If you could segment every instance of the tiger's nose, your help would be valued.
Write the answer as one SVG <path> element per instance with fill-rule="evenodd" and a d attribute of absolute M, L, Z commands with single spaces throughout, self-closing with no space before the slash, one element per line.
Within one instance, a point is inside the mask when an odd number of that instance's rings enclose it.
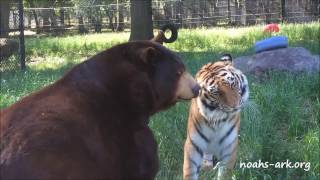
<path fill-rule="evenodd" d="M 199 94 L 199 92 L 201 88 L 197 83 L 192 89 L 192 91 L 195 97 L 197 97 Z"/>

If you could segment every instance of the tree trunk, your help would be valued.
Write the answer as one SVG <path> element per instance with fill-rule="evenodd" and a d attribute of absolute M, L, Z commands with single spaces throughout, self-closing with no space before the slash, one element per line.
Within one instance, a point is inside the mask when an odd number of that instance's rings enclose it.
<path fill-rule="evenodd" d="M 82 33 L 87 33 L 87 30 L 85 29 L 83 17 L 84 16 L 80 15 L 78 16 L 79 26 L 79 33 L 84 34 Z"/>
<path fill-rule="evenodd" d="M 27 25 L 27 29 L 28 27 L 30 30 L 31 27 L 32 17 L 32 13 L 30 12 L 26 12 L 28 13 L 25 13 L 27 17 L 27 23 L 28 21 Z"/>
<path fill-rule="evenodd" d="M 193 1 L 190 8 L 191 16 L 192 20 L 191 21 L 191 26 L 188 27 L 192 28 L 197 28 L 199 24 L 198 21 L 197 7 L 198 3 L 199 2 Z"/>
<path fill-rule="evenodd" d="M 62 7 L 60 10 L 60 23 L 63 28 L 64 26 L 65 22 L 64 24 L 65 18 L 65 11 Z"/>
<path fill-rule="evenodd" d="M 230 0 L 227 0 L 227 8 L 228 14 L 227 12 L 228 16 L 228 23 L 230 26 L 231 22 L 231 11 L 230 4 Z"/>
<path fill-rule="evenodd" d="M 285 0 L 281 0 L 281 18 L 282 22 L 284 22 L 286 18 L 286 14 L 285 9 L 286 8 L 285 5 Z"/>
<path fill-rule="evenodd" d="M 180 28 L 184 27 L 183 26 L 183 5 L 182 1 L 178 1 L 178 5 L 176 6 L 178 14 L 176 15 L 177 23 L 178 23 Z"/>
<path fill-rule="evenodd" d="M 68 23 L 68 27 L 72 26 L 71 25 L 71 16 L 69 12 L 67 16 Z"/>
<path fill-rule="evenodd" d="M 236 5 L 235 9 L 235 13 L 236 15 L 234 19 L 235 20 L 235 24 L 237 25 L 241 25 L 242 10 L 242 5 L 241 1 L 237 1 L 237 0 L 235 2 L 235 7 Z"/>
<path fill-rule="evenodd" d="M 253 14 L 259 14 L 258 7 L 259 1 L 248 0 L 244 0 L 244 9 L 246 13 L 246 25 L 254 25 L 256 21 L 257 17 L 254 15 L 250 15 Z"/>
<path fill-rule="evenodd" d="M 13 11 L 12 13 L 13 21 L 13 29 L 18 29 L 19 27 L 18 28 L 19 24 L 18 26 L 19 22 L 17 22 L 19 17 L 17 13 Z"/>
<path fill-rule="evenodd" d="M 216 0 L 213 0 L 213 4 L 212 2 L 213 8 L 213 20 L 212 25 L 215 26 L 217 25 L 218 18 L 215 16 L 218 16 L 218 11 L 217 4 Z"/>
<path fill-rule="evenodd" d="M 1 0 L 0 3 L 0 37 L 6 37 L 8 36 L 9 26 L 9 15 L 10 11 L 9 4 L 9 0 Z"/>
<path fill-rule="evenodd" d="M 109 27 L 112 31 L 113 33 L 115 30 L 113 22 L 113 13 L 108 10 L 107 11 L 107 15 L 109 22 L 109 24 L 108 29 Z"/>
<path fill-rule="evenodd" d="M 58 31 L 56 28 L 58 28 L 57 23 L 57 17 L 55 13 L 54 9 L 52 9 L 53 5 L 54 5 L 55 1 L 48 1 L 44 6 L 45 8 L 49 8 L 51 9 L 46 9 L 42 10 L 43 22 L 44 30 L 47 32 L 53 31 L 57 30 Z"/>
<path fill-rule="evenodd" d="M 45 32 L 49 32 L 50 30 L 50 26 L 51 26 L 49 18 L 50 16 L 49 12 L 46 8 L 45 10 L 40 10 L 43 12 L 41 13 L 43 20 L 43 29 Z"/>
<path fill-rule="evenodd" d="M 57 17 L 54 10 L 52 9 L 50 9 L 49 12 L 50 23 L 51 29 L 55 31 L 58 27 L 59 29 L 57 21 Z"/>
<path fill-rule="evenodd" d="M 148 40 L 153 38 L 153 30 L 152 17 L 152 13 L 151 0 L 132 0 L 130 1 L 131 5 L 130 9 L 131 11 L 131 28 L 130 41 L 139 40 Z"/>
<path fill-rule="evenodd" d="M 272 1 L 266 1 L 264 2 L 265 12 L 263 13 L 267 13 L 266 14 L 265 18 L 266 16 L 266 22 L 265 20 L 266 24 L 268 24 L 272 22 L 271 18 L 272 20 L 272 17 L 270 13 L 272 12 L 272 8 L 271 10 L 272 6 Z"/>
<path fill-rule="evenodd" d="M 100 33 L 101 33 L 102 29 L 102 18 L 100 10 L 100 7 L 93 8 L 95 9 L 95 12 L 93 13 L 95 17 L 93 17 L 93 21 L 95 32 Z"/>
<path fill-rule="evenodd" d="M 119 9 L 119 15 L 118 22 L 117 31 L 124 31 L 124 9 L 125 11 L 123 4 L 119 7 L 118 11 Z"/>
<path fill-rule="evenodd" d="M 242 1 L 241 12 L 241 23 L 242 25 L 246 25 L 247 23 L 247 17 L 246 4 L 246 0 L 244 0 Z"/>
<path fill-rule="evenodd" d="M 33 15 L 35 20 L 36 28 L 36 34 L 39 34 L 41 32 L 40 27 L 40 26 L 37 14 L 35 10 L 32 10 Z"/>
<path fill-rule="evenodd" d="M 36 34 L 39 34 L 41 30 L 40 31 L 40 26 L 38 16 L 36 10 L 32 9 L 34 10 L 31 11 L 35 21 L 36 27 Z M 33 0 L 29 0 L 31 1 L 28 1 L 31 8 L 35 8 L 35 6 Z"/>
<path fill-rule="evenodd" d="M 65 19 L 65 9 L 64 8 L 65 4 L 64 0 L 61 0 L 60 3 L 60 11 L 59 9 L 60 17 L 60 21 L 61 27 L 63 27 L 64 29 Z"/>

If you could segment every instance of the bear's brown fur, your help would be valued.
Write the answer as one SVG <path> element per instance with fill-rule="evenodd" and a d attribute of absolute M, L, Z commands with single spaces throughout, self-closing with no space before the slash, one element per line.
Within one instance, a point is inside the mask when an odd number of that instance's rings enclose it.
<path fill-rule="evenodd" d="M 149 117 L 160 110 L 165 109 L 173 105 L 180 99 L 190 99 L 197 95 L 199 88 L 195 81 L 185 70 L 184 66 L 179 57 L 158 43 L 147 41 L 123 43 L 100 53 L 73 68 L 59 80 L 51 85 L 22 99 L 11 106 L 1 111 L 1 160 L 0 164 L 1 172 L 1 179 L 88 179 L 154 179 L 158 168 L 157 145 L 152 132 L 148 126 Z"/>

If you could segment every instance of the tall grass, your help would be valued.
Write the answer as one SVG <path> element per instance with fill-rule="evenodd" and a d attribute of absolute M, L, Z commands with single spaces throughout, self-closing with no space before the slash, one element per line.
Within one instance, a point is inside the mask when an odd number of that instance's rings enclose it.
<path fill-rule="evenodd" d="M 236 179 L 316 179 L 319 175 L 320 166 L 319 137 L 319 96 L 320 78 L 317 76 L 304 74 L 298 75 L 294 75 L 274 72 L 269 80 L 262 82 L 256 82 L 251 77 L 249 78 L 251 91 L 250 100 L 243 109 L 241 119 L 240 142 L 238 154 L 238 159 L 234 175 Z M 186 137 L 186 126 L 187 113 L 178 113 L 188 111 L 188 103 L 179 103 L 168 111 L 156 115 L 151 122 L 151 126 L 154 130 L 159 144 L 159 150 L 161 162 L 161 171 L 159 172 L 158 179 L 181 179 L 181 175 L 183 158 L 183 144 Z M 239 166 L 239 162 L 258 162 L 259 160 L 270 163 L 285 162 L 287 159 L 292 162 L 310 162 L 310 171 L 305 171 L 302 169 L 280 169 L 274 168 L 244 169 Z M 213 178 L 216 172 L 214 171 L 202 173 L 202 179 L 208 179 Z"/>
<path fill-rule="evenodd" d="M 240 141 L 237 162 L 234 173 L 235 179 L 316 179 L 320 177 L 319 130 L 319 118 L 320 100 L 319 96 L 320 79 L 318 74 L 289 74 L 281 72 L 271 72 L 265 80 L 258 80 L 253 77 L 249 76 L 250 100 L 243 109 L 241 119 Z M 24 72 L 15 72 L 7 71 L 1 72 L 1 82 L 0 107 L 7 107 L 29 93 L 55 81 L 68 69 L 73 65 L 98 52 L 119 43 L 125 42 L 129 38 L 129 33 L 107 33 L 103 34 L 80 35 L 60 37 L 48 37 L 30 38 L 26 39 L 28 63 L 28 70 Z M 271 36 L 261 32 L 262 26 L 241 28 L 224 28 L 185 30 L 180 30 L 178 39 L 175 43 L 166 45 L 168 47 L 179 53 L 184 60 L 188 70 L 195 74 L 202 65 L 217 58 L 220 54 L 228 52 L 236 56 L 248 55 L 253 53 L 252 47 L 255 41 Z M 156 179 L 182 179 L 183 146 L 186 135 L 187 118 L 189 102 L 180 103 L 168 110 L 153 116 L 150 125 L 158 142 L 160 161 L 160 169 Z M 319 54 L 319 22 L 299 25 L 282 25 L 280 34 L 288 37 L 290 46 L 303 46 L 315 54 Z M 286 161 L 287 159 L 293 162 L 311 162 L 310 170 L 282 168 L 254 168 L 248 169 L 240 168 L 240 162 L 255 162 L 261 160 L 265 162 L 275 163 L 279 161 Z M 201 179 L 211 179 L 215 176 L 216 171 L 201 171 Z"/>
<path fill-rule="evenodd" d="M 253 52 L 253 45 L 256 41 L 261 40 L 272 35 L 283 35 L 288 37 L 289 46 L 302 46 L 308 49 L 314 53 L 319 53 L 319 42 L 317 41 L 319 38 L 319 30 L 320 26 L 319 23 L 312 23 L 308 24 L 296 24 L 280 25 L 281 30 L 279 33 L 275 33 L 271 34 L 262 32 L 263 26 L 256 26 L 241 28 L 224 28 L 204 29 L 206 28 L 195 30 L 197 31 L 183 30 L 179 31 L 179 37 L 176 43 L 167 45 L 172 49 L 176 49 L 177 51 L 194 52 L 208 52 L 222 53 L 226 51 L 232 52 L 233 54 L 238 55 L 248 54 Z"/>
<path fill-rule="evenodd" d="M 233 53 L 235 55 L 241 55 L 253 52 L 253 44 L 258 41 L 271 35 L 262 32 L 262 26 L 251 26 L 253 27 L 235 28 L 220 28 L 188 30 L 185 29 L 179 30 L 179 39 L 174 43 L 166 45 L 168 48 L 181 52 L 213 52 L 216 54 L 228 51 Z M 44 37 L 34 38 L 34 37 L 26 39 L 26 50 L 27 54 L 30 59 L 36 56 L 46 57 L 50 56 L 67 57 L 77 58 L 94 54 L 98 51 L 100 51 L 122 42 L 126 42 L 129 37 L 129 33 L 106 33 L 102 34 L 77 35 L 60 37 Z M 319 39 L 319 23 L 310 23 L 308 24 L 296 24 L 280 25 L 281 31 L 272 35 L 284 35 L 288 37 L 290 46 L 302 46 L 314 53 L 319 53 L 319 44 L 317 40 Z"/>

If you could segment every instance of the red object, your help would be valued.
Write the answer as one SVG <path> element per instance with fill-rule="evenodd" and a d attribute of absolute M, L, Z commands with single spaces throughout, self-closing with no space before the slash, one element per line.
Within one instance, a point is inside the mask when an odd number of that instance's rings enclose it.
<path fill-rule="evenodd" d="M 271 23 L 273 24 L 269 24 L 264 27 L 263 32 L 269 32 L 267 33 L 275 32 L 279 32 L 280 29 L 279 28 L 278 24 L 277 24 Z"/>

